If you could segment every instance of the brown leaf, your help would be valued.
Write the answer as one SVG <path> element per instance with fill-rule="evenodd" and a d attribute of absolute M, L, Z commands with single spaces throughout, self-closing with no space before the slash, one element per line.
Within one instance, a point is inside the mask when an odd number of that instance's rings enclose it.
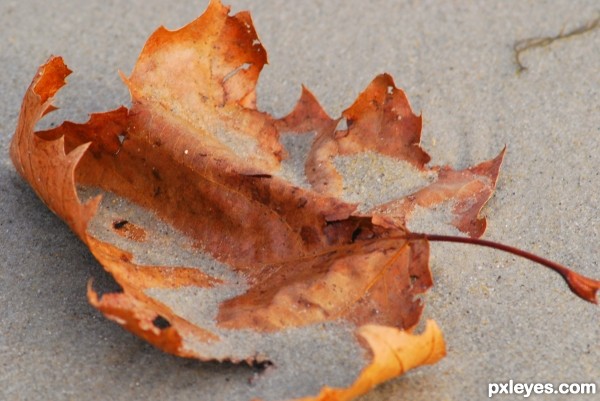
<path fill-rule="evenodd" d="M 308 155 L 306 174 L 314 190 L 344 199 L 357 204 L 359 210 L 374 218 L 377 224 L 390 224 L 404 227 L 416 207 L 429 209 L 448 202 L 452 203 L 453 215 L 449 223 L 473 237 L 480 237 L 486 229 L 485 219 L 479 217 L 480 210 L 492 195 L 504 154 L 504 150 L 494 159 L 461 171 L 456 171 L 448 167 L 426 167 L 431 158 L 420 146 L 421 118 L 413 114 L 405 94 L 397 88 L 389 75 L 383 74 L 376 78 L 343 115 L 347 122 L 347 129 L 336 130 L 337 121 L 332 120 L 326 115 L 312 95 L 305 88 L 296 109 L 282 120 L 280 130 L 300 131 L 315 130 L 318 134 Z M 371 183 L 366 190 L 359 189 L 365 181 Z M 368 162 L 371 169 L 363 169 Z"/>
<path fill-rule="evenodd" d="M 52 108 L 51 101 L 70 72 L 58 56 L 41 67 L 26 94 L 10 153 L 15 165 L 45 203 L 72 228 L 124 291 L 99 297 L 89 285 L 89 301 L 112 320 L 166 352 L 202 360 L 270 362 L 276 367 L 261 387 L 248 390 L 249 397 L 348 400 L 418 365 L 437 362 L 445 353 L 440 330 L 431 321 L 423 334 L 412 334 L 424 307 L 418 297 L 433 284 L 428 266 L 429 246 L 426 239 L 407 239 L 406 223 L 416 207 L 430 208 L 444 202 L 453 202 L 453 225 L 473 236 L 482 235 L 486 223 L 477 215 L 493 190 L 503 155 L 463 171 L 427 166 L 430 158 L 420 146 L 421 118 L 414 115 L 404 94 L 386 74 L 377 77 L 344 114 L 348 129 L 337 129 L 338 121 L 330 118 L 306 88 L 294 112 L 279 121 L 256 109 L 256 80 L 267 58 L 247 12 L 233 15 L 216 0 L 201 17 L 177 31 L 158 30 L 149 38 L 127 83 L 133 98 L 133 106 L 93 115 L 84 125 L 67 122 L 51 130 L 34 132 L 34 125 Z M 354 184 L 375 175 L 383 182 L 376 196 Z M 318 363 L 320 348 L 337 358 L 329 365 Z M 288 389 L 291 377 L 299 384 Z"/>

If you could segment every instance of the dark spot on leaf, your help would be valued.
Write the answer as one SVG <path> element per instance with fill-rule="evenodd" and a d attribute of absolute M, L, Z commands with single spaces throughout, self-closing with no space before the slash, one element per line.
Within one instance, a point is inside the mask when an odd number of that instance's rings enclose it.
<path fill-rule="evenodd" d="M 121 236 L 135 241 L 142 242 L 146 240 L 146 233 L 143 228 L 131 223 L 127 220 L 123 219 L 113 221 L 113 227 L 117 234 Z"/>
<path fill-rule="evenodd" d="M 306 205 L 308 201 L 305 197 L 301 197 L 298 201 L 297 204 L 297 208 L 302 208 Z"/>
<path fill-rule="evenodd" d="M 113 228 L 119 230 L 117 229 L 122 229 L 128 222 L 127 220 L 121 219 L 122 220 L 117 220 L 113 222 Z"/>
<path fill-rule="evenodd" d="M 154 326 L 162 330 L 163 330 L 172 326 L 171 325 L 170 322 L 163 317 L 159 315 L 152 321 L 152 322 Z"/>
<path fill-rule="evenodd" d="M 355 242 L 358 237 L 361 233 L 362 232 L 362 228 L 360 227 L 358 227 L 353 231 L 352 236 L 352 242 Z"/>

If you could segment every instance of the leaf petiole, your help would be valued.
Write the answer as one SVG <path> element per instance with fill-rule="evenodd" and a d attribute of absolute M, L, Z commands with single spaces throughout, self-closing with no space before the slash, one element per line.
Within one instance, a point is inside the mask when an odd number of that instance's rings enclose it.
<path fill-rule="evenodd" d="M 429 241 L 462 243 L 466 244 L 470 244 L 492 248 L 513 254 L 527 259 L 540 264 L 553 270 L 562 276 L 572 291 L 581 298 L 592 303 L 598 303 L 596 294 L 600 288 L 600 281 L 583 276 L 562 265 L 518 248 L 492 241 L 468 237 L 418 233 L 409 233 L 406 238 L 409 240 L 420 240 L 424 239 Z"/>

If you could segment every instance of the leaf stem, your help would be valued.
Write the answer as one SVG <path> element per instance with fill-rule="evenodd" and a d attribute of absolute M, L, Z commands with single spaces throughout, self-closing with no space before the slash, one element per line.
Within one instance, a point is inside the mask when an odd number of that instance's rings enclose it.
<path fill-rule="evenodd" d="M 419 233 L 410 233 L 406 236 L 408 240 L 415 240 L 424 239 L 429 241 L 463 243 L 487 247 L 510 253 L 527 259 L 540 264 L 553 270 L 562 276 L 573 292 L 584 300 L 598 304 L 596 294 L 600 288 L 600 281 L 589 278 L 581 275 L 560 264 L 523 250 L 507 245 L 487 240 L 477 238 L 454 236 Z"/>

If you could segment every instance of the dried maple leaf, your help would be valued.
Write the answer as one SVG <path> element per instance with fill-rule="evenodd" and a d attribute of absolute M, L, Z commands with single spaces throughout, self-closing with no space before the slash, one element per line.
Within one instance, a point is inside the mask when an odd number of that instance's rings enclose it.
<path fill-rule="evenodd" d="M 17 169 L 52 211 L 65 220 L 122 288 L 122 292 L 98 296 L 89 284 L 88 299 L 107 317 L 166 352 L 203 360 L 269 362 L 275 367 L 247 392 L 249 398 L 324 400 L 348 400 L 419 365 L 437 362 L 445 353 L 441 332 L 431 321 L 422 334 L 412 334 L 424 307 L 418 297 L 433 284 L 428 266 L 429 240 L 478 241 L 410 233 L 405 226 L 414 211 L 448 205 L 450 224 L 473 237 L 481 236 L 486 226 L 478 212 L 493 192 L 504 151 L 491 161 L 458 172 L 448 167 L 428 167 L 429 157 L 420 146 L 421 117 L 414 115 L 403 92 L 396 88 L 390 76 L 380 74 L 343 114 L 347 127 L 338 129 L 339 121 L 329 118 L 306 88 L 294 112 L 278 120 L 256 109 L 256 82 L 267 57 L 246 12 L 233 15 L 217 1 L 212 1 L 203 16 L 178 31 L 157 30 L 148 40 L 130 78 L 124 78 L 132 94 L 133 106 L 91 116 L 86 124 L 65 123 L 51 130 L 34 132 L 36 122 L 53 109 L 52 100 L 70 72 L 58 56 L 41 66 L 25 96 L 10 154 Z M 577 294 L 593 301 L 599 282 L 558 269 Z M 323 348 L 337 359 L 328 366 L 318 363 Z M 372 180 L 371 192 L 360 183 Z"/>

